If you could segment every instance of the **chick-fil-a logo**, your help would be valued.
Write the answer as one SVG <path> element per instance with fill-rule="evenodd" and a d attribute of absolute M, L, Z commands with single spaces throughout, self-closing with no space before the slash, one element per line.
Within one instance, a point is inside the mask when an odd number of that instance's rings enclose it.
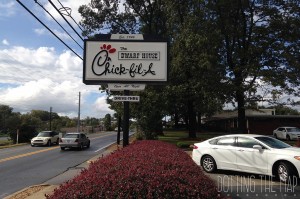
<path fill-rule="evenodd" d="M 111 74 L 124 75 L 128 74 L 131 76 L 130 77 L 134 78 L 136 74 L 138 74 L 142 76 L 149 74 L 155 75 L 155 71 L 152 70 L 153 64 L 154 63 L 149 63 L 148 69 L 144 69 L 142 63 L 137 64 L 133 63 L 127 68 L 122 65 L 124 64 L 120 64 L 120 66 L 116 66 L 112 64 L 111 65 L 112 58 L 108 55 L 115 53 L 116 51 L 117 50 L 110 45 L 103 44 L 100 48 L 100 52 L 96 54 L 96 55 L 93 60 L 92 65 L 92 70 L 95 75 L 99 76 Z"/>

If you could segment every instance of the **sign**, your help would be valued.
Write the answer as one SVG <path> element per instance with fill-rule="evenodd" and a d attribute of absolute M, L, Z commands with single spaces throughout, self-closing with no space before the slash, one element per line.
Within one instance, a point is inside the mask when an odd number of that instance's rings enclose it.
<path fill-rule="evenodd" d="M 140 97 L 138 96 L 114 96 L 113 99 L 113 101 L 117 101 L 115 102 L 122 101 L 134 102 L 138 102 L 140 101 Z"/>
<path fill-rule="evenodd" d="M 112 35 L 110 39 L 97 39 L 91 40 L 89 39 L 84 41 L 84 61 L 83 82 L 86 84 L 91 84 L 98 85 L 102 83 L 154 83 L 158 84 L 167 82 L 168 71 L 167 68 L 168 63 L 167 54 L 167 40 L 156 39 L 150 40 L 142 40 L 144 35 L 131 35 L 120 34 L 116 35 Z"/>
<path fill-rule="evenodd" d="M 108 84 L 108 89 L 112 91 L 122 91 L 126 90 L 133 91 L 141 91 L 145 90 L 145 84 Z"/>

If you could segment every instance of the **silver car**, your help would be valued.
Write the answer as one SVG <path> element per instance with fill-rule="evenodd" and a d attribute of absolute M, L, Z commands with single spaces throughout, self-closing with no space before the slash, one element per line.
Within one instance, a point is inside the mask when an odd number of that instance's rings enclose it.
<path fill-rule="evenodd" d="M 65 150 L 65 148 L 77 148 L 81 150 L 85 147 L 89 148 L 90 146 L 90 139 L 83 133 L 66 133 L 61 139 L 60 137 L 59 143 L 61 150 Z"/>

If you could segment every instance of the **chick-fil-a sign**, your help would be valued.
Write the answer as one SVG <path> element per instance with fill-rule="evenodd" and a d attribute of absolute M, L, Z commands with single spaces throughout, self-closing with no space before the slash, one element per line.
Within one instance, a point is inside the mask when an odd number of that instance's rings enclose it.
<path fill-rule="evenodd" d="M 84 69 L 84 78 L 83 82 L 87 84 L 112 83 L 133 82 L 141 83 L 142 82 L 162 83 L 167 81 L 167 42 L 145 41 L 121 41 L 111 40 L 105 41 L 85 40 Z"/>

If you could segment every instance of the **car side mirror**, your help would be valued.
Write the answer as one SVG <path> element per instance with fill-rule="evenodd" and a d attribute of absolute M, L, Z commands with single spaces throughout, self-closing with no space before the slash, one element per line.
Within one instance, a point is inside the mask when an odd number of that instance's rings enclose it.
<path fill-rule="evenodd" d="M 253 149 L 262 150 L 262 146 L 258 145 L 254 145 L 253 148 Z"/>

